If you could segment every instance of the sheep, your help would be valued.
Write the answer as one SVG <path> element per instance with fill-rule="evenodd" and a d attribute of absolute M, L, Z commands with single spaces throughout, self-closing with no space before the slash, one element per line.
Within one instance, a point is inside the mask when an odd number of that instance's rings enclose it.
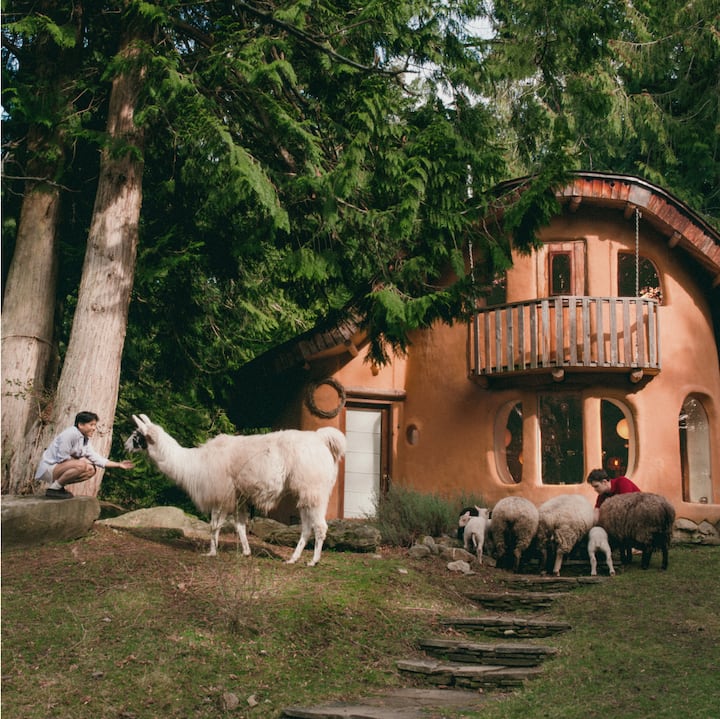
<path fill-rule="evenodd" d="M 601 526 L 593 526 L 588 533 L 588 552 L 591 569 L 591 576 L 597 576 L 597 552 L 599 551 L 603 553 L 605 557 L 610 576 L 614 576 L 615 574 L 607 532 Z"/>
<path fill-rule="evenodd" d="M 521 556 L 530 546 L 535 536 L 538 525 L 538 510 L 533 503 L 523 497 L 505 497 L 496 503 L 491 514 L 492 520 L 490 533 L 495 549 L 495 554 L 499 565 L 506 556 L 511 554 L 513 558 L 512 568 L 516 573 L 519 568 Z"/>
<path fill-rule="evenodd" d="M 474 516 L 478 516 L 480 508 L 476 505 L 471 507 L 469 506 L 464 508 L 460 510 L 457 533 L 457 538 L 459 542 L 464 542 L 464 536 L 465 524 L 467 522 L 462 520 L 467 514 L 467 517 Z"/>
<path fill-rule="evenodd" d="M 676 511 L 666 498 L 657 494 L 646 492 L 636 492 L 609 497 L 601 505 L 597 524 L 606 530 L 611 546 L 618 546 L 620 550 L 622 564 L 630 564 L 633 546 L 642 551 L 641 568 L 647 570 L 654 549 L 660 549 L 662 553 L 662 571 L 668 568 L 668 555 Z"/>
<path fill-rule="evenodd" d="M 199 447 L 183 448 L 161 426 L 152 423 L 146 415 L 132 416 L 137 428 L 124 445 L 128 451 L 147 450 L 148 456 L 158 469 L 185 490 L 199 510 L 211 513 L 211 540 L 209 556 L 216 555 L 220 530 L 227 516 L 234 513 L 236 529 L 245 557 L 251 554 L 247 538 L 248 505 L 252 504 L 264 513 L 273 509 L 286 494 L 295 497 L 301 518 L 301 536 L 287 564 L 293 564 L 298 560 L 310 536 L 314 533 L 314 553 L 307 566 L 315 566 L 319 561 L 327 530 L 326 513 L 330 495 L 336 481 L 339 460 L 345 455 L 346 436 L 336 428 L 324 427 L 314 431 L 286 430 L 263 434 L 243 436 L 218 435 Z"/>
<path fill-rule="evenodd" d="M 477 516 L 471 516 L 468 511 L 460 517 L 459 522 L 464 528 L 464 547 L 467 552 L 471 551 L 471 545 L 474 544 L 477 557 L 478 563 L 482 565 L 482 558 L 484 545 L 489 523 L 489 510 L 486 508 L 475 508 L 479 511 Z"/>
<path fill-rule="evenodd" d="M 559 576 L 564 556 L 570 552 L 580 539 L 586 535 L 594 523 L 594 509 L 592 504 L 586 497 L 576 494 L 564 494 L 551 498 L 538 507 L 539 518 L 537 536 L 541 557 L 541 565 L 544 574 L 549 551 L 554 550 L 555 556 L 552 570 L 553 576 Z"/>

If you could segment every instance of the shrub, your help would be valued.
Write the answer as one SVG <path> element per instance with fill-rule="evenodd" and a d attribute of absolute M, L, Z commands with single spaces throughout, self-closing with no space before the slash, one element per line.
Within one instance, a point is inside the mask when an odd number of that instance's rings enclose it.
<path fill-rule="evenodd" d="M 410 547 L 421 535 L 440 536 L 446 534 L 455 534 L 457 525 L 458 511 L 455 506 L 456 502 L 452 502 L 433 494 L 424 494 L 398 486 L 393 485 L 388 492 L 375 499 L 375 519 L 376 525 L 382 536 L 383 543 L 387 545 Z"/>

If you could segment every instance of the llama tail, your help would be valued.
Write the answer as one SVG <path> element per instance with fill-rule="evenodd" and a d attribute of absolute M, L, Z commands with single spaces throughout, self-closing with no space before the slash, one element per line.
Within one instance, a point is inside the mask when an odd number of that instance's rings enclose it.
<path fill-rule="evenodd" d="M 323 427 L 316 430 L 330 451 L 336 463 L 344 456 L 346 449 L 346 438 L 344 434 L 336 428 L 330 427 Z"/>

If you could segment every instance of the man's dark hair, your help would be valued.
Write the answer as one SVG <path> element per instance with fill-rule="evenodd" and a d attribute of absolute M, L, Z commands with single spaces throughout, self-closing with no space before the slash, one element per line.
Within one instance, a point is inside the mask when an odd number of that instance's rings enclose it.
<path fill-rule="evenodd" d="M 593 469 L 589 474 L 587 480 L 588 483 L 598 482 L 608 480 L 609 476 L 604 469 Z"/>
<path fill-rule="evenodd" d="M 99 421 L 99 417 L 96 413 L 88 411 L 81 411 L 76 415 L 74 425 L 76 428 L 80 424 L 86 424 L 92 421 Z"/>

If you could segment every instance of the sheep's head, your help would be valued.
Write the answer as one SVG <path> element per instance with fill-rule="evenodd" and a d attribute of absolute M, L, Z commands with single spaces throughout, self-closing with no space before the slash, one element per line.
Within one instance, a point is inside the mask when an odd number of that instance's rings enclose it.
<path fill-rule="evenodd" d="M 149 445 L 155 444 L 157 442 L 159 427 L 153 424 L 146 415 L 137 416 L 133 414 L 133 419 L 137 427 L 133 432 L 125 443 L 125 449 L 129 452 L 136 452 L 147 449 Z"/>
<path fill-rule="evenodd" d="M 464 528 L 467 524 L 469 522 L 471 515 L 469 511 L 468 511 L 459 516 L 458 525 L 460 528 Z"/>

